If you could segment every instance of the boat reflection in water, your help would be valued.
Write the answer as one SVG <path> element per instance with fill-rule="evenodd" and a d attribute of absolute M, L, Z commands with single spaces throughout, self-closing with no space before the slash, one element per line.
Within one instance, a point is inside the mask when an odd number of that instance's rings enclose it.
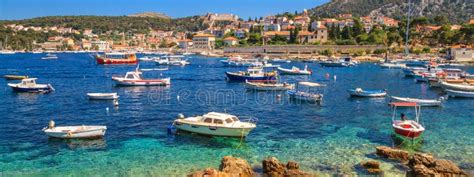
<path fill-rule="evenodd" d="M 106 141 L 102 138 L 88 139 L 68 139 L 52 138 L 48 138 L 48 142 L 49 146 L 58 148 L 62 148 L 66 147 L 70 149 L 88 149 L 97 150 L 106 149 L 107 147 Z"/>

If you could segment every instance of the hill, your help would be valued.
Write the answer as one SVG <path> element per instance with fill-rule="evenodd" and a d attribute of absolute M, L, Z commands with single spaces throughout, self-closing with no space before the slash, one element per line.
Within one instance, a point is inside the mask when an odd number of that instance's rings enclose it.
<path fill-rule="evenodd" d="M 317 17 L 332 17 L 338 14 L 345 13 L 351 13 L 356 16 L 361 16 L 382 14 L 388 16 L 400 19 L 405 15 L 408 9 L 408 0 L 332 0 L 327 3 L 309 10 L 310 14 Z M 429 19 L 433 19 L 437 16 L 445 16 L 449 18 L 450 22 L 455 23 L 464 23 L 474 16 L 474 3 L 470 0 L 413 0 L 412 11 L 414 16 L 424 16 Z"/>
<path fill-rule="evenodd" d="M 145 33 L 151 29 L 157 30 L 196 31 L 205 29 L 208 27 L 203 22 L 203 16 L 195 16 L 175 19 L 151 17 L 142 16 L 144 17 L 128 16 L 48 16 L 46 17 L 42 17 L 20 20 L 0 21 L 0 24 L 19 24 L 25 26 L 50 27 L 52 26 L 61 27 L 70 27 L 77 30 L 92 29 L 97 35 L 109 31 L 116 31 L 138 33 Z"/>
<path fill-rule="evenodd" d="M 144 13 L 139 13 L 128 15 L 130 17 L 143 17 L 158 18 L 163 18 L 168 19 L 172 18 L 163 13 L 153 12 L 142 12 Z"/>

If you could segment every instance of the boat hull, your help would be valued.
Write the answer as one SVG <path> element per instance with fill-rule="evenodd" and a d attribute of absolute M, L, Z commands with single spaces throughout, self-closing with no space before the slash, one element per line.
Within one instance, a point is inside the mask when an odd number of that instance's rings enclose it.
<path fill-rule="evenodd" d="M 9 86 L 14 90 L 12 91 L 19 92 L 37 93 L 48 93 L 54 90 L 53 89 L 50 85 L 35 87 L 23 87 L 15 85 L 10 85 L 9 83 Z"/>
<path fill-rule="evenodd" d="M 442 101 L 438 100 L 424 100 L 422 99 L 406 98 L 392 96 L 391 98 L 396 101 L 403 102 L 414 102 L 418 104 L 419 106 L 430 107 L 440 106 L 442 105 Z"/>
<path fill-rule="evenodd" d="M 453 84 L 445 82 L 441 82 L 440 84 L 443 89 L 451 90 L 466 91 L 470 92 L 474 92 L 474 85 L 469 85 L 457 84 Z"/>
<path fill-rule="evenodd" d="M 292 90 L 287 91 L 288 96 L 289 94 L 290 99 L 304 101 L 302 102 L 313 103 L 321 104 L 323 97 L 323 95 L 321 94 L 311 94 L 303 92 L 299 92 Z"/>
<path fill-rule="evenodd" d="M 384 90 L 368 91 L 359 91 L 352 89 L 348 90 L 348 91 L 351 96 L 358 97 L 383 97 L 387 95 L 387 92 L 383 91 Z"/>
<path fill-rule="evenodd" d="M 240 75 L 236 73 L 226 72 L 227 79 L 230 81 L 243 82 L 247 81 L 256 82 L 275 82 L 277 79 L 275 75 L 267 76 L 246 76 Z"/>
<path fill-rule="evenodd" d="M 328 62 L 322 62 L 318 64 L 322 65 L 320 66 L 327 67 L 347 67 L 348 65 L 344 63 L 340 63 L 336 62 L 332 63 Z"/>
<path fill-rule="evenodd" d="M 395 133 L 401 136 L 409 138 L 416 138 L 420 136 L 423 132 L 421 131 L 411 131 L 395 128 L 393 128 Z"/>
<path fill-rule="evenodd" d="M 277 68 L 279 73 L 282 75 L 310 75 L 313 73 L 310 71 L 302 70 L 296 71 L 289 69 L 281 68 Z"/>
<path fill-rule="evenodd" d="M 474 98 L 474 92 L 470 92 L 462 91 L 450 90 L 448 89 L 444 91 L 448 92 L 447 93 L 449 97 L 453 97 L 466 98 Z"/>
<path fill-rule="evenodd" d="M 164 79 L 148 80 L 130 80 L 118 78 L 112 78 L 118 86 L 163 86 L 170 85 L 170 79 L 168 78 Z"/>
<path fill-rule="evenodd" d="M 7 80 L 20 80 L 28 78 L 28 76 L 13 75 L 4 75 L 4 78 Z"/>
<path fill-rule="evenodd" d="M 101 126 L 96 128 L 88 130 L 73 132 L 75 131 L 52 131 L 49 129 L 44 130 L 44 132 L 47 136 L 55 138 L 70 139 L 92 138 L 100 138 L 104 136 L 106 131 L 106 127 L 105 126 Z M 79 127 L 81 126 L 76 126 Z"/>
<path fill-rule="evenodd" d="M 174 126 L 179 130 L 194 133 L 205 135 L 214 136 L 236 137 L 245 137 L 256 127 L 250 128 L 233 128 L 221 127 L 213 126 L 195 125 L 184 123 L 175 122 Z"/>
<path fill-rule="evenodd" d="M 137 64 L 137 60 L 136 58 L 128 59 L 113 59 L 105 58 L 100 56 L 96 56 L 96 60 L 98 64 Z"/>
<path fill-rule="evenodd" d="M 86 95 L 90 98 L 88 99 L 95 100 L 109 100 L 118 99 L 119 96 L 116 94 L 99 94 L 89 93 Z"/>
<path fill-rule="evenodd" d="M 294 85 L 292 84 L 282 84 L 266 85 L 262 85 L 253 83 L 249 83 L 247 82 L 245 86 L 246 86 L 246 88 L 250 90 L 263 91 L 282 91 L 289 90 L 294 88 Z"/>

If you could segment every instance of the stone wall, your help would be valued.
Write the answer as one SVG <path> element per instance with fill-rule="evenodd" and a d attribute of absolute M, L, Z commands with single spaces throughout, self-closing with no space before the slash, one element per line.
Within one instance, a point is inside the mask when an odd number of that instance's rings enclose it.
<path fill-rule="evenodd" d="M 321 51 L 328 50 L 328 49 L 336 53 L 354 53 L 354 52 L 370 50 L 372 51 L 378 49 L 383 49 L 386 47 L 379 45 L 277 45 L 279 46 L 271 45 L 266 46 L 262 46 L 242 47 L 230 47 L 224 48 L 224 53 L 235 53 L 258 54 L 313 54 L 317 54 Z"/>

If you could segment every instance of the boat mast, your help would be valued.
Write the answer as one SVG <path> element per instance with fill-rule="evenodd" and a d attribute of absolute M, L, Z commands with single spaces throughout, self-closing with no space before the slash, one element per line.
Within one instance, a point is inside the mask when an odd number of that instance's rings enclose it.
<path fill-rule="evenodd" d="M 409 54 L 408 42 L 409 38 L 409 33 L 410 29 L 409 25 L 410 23 L 411 7 L 411 0 L 408 0 L 408 7 L 407 18 L 407 22 L 406 27 L 407 25 L 406 34 L 405 49 L 405 55 L 408 56 Z"/>

